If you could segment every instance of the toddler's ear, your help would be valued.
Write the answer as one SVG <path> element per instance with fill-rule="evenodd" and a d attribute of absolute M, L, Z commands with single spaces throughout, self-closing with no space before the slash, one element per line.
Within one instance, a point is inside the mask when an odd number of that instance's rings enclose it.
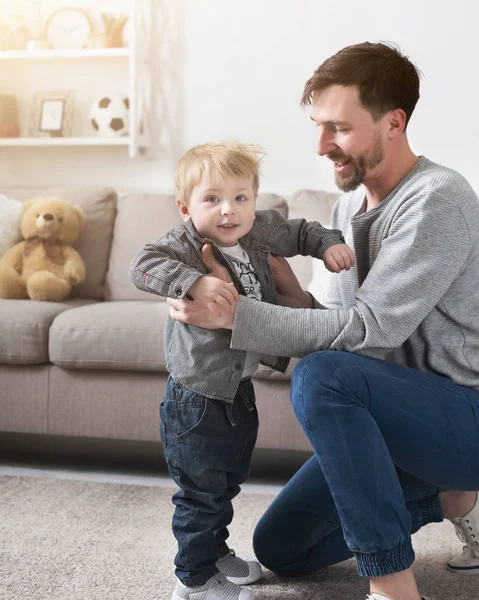
<path fill-rule="evenodd" d="M 189 209 L 188 208 L 184 203 L 177 199 L 176 202 L 178 208 L 182 218 L 185 223 L 190 217 Z"/>

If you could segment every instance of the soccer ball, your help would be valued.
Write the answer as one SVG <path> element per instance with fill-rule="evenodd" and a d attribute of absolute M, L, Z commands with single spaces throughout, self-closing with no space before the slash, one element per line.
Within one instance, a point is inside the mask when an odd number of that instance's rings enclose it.
<path fill-rule="evenodd" d="M 98 135 L 108 137 L 127 136 L 129 132 L 129 98 L 117 93 L 107 93 L 93 102 L 90 112 L 90 123 Z"/>

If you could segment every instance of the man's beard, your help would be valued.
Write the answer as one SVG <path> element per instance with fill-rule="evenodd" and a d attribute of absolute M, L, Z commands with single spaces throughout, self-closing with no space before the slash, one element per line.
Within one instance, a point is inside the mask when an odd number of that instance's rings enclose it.
<path fill-rule="evenodd" d="M 352 167 L 352 174 L 346 175 L 335 172 L 335 182 L 339 189 L 344 192 L 349 192 L 358 188 L 364 181 L 367 170 L 371 170 L 381 163 L 384 158 L 384 151 L 379 132 L 375 136 L 373 145 L 370 151 L 362 154 L 357 158 L 345 154 L 337 155 L 333 153 L 329 154 L 328 158 L 337 162 L 346 162 Z"/>

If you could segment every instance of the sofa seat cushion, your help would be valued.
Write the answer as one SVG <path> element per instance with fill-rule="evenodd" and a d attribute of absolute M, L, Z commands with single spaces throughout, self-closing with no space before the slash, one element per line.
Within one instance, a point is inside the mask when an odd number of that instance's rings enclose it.
<path fill-rule="evenodd" d="M 60 367 L 76 369 L 103 369 L 166 372 L 166 366 L 163 345 L 163 332 L 169 308 L 166 302 L 155 301 L 123 301 L 99 303 L 66 311 L 55 318 L 50 331 L 49 352 L 51 362 Z"/>
<path fill-rule="evenodd" d="M 81 299 L 70 299 L 63 302 L 44 302 L 28 300 L 11 300 L 1 299 L 0 304 L 0 363 L 7 364 L 40 364 L 49 362 L 48 348 L 49 328 L 57 315 L 72 308 L 94 302 L 93 300 Z"/>

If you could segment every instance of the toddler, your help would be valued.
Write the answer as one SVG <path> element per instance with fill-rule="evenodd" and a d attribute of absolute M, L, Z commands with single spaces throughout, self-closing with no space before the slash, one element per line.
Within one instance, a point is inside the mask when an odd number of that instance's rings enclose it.
<path fill-rule="evenodd" d="M 160 407 L 160 435 L 170 473 L 180 489 L 173 497 L 175 508 L 172 524 L 178 547 L 175 563 L 178 580 L 171 600 L 253 600 L 254 594 L 241 586 L 258 581 L 262 573 L 259 562 L 242 560 L 227 546 L 228 530 L 233 514 L 232 500 L 249 474 L 251 457 L 257 436 L 258 417 L 251 377 L 260 362 L 284 373 L 290 358 L 266 356 L 230 349 L 231 332 L 223 329 L 209 330 L 184 324 L 168 319 L 164 339 L 169 376 L 165 398 Z M 271 254 L 289 257 L 299 254 L 321 258 L 330 271 L 349 269 L 354 263 L 353 252 L 344 242 L 340 231 L 323 228 L 319 223 L 284 219 L 277 210 L 254 211 L 259 185 L 259 162 L 264 154 L 259 147 L 228 142 L 204 144 L 191 149 L 180 159 L 175 172 L 176 202 L 184 222 L 153 243 L 146 244 L 131 262 L 129 274 L 137 288 L 163 296 L 181 299 L 208 298 L 213 312 L 223 305 L 235 303 L 240 294 L 265 302 L 276 303 L 277 299 L 272 272 L 268 260 Z M 202 247 L 209 243 L 217 260 L 228 270 L 234 286 L 211 276 L 202 261 Z"/>

